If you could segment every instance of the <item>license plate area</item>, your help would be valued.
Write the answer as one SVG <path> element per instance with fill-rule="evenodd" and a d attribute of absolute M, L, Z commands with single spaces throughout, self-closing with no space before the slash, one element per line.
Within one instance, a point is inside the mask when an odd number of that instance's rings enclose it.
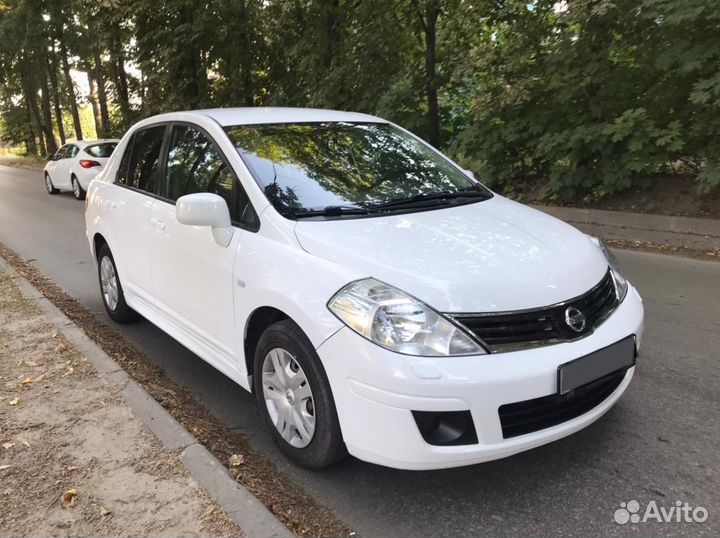
<path fill-rule="evenodd" d="M 582 386 L 615 372 L 634 366 L 636 362 L 635 336 L 631 335 L 613 344 L 567 363 L 558 366 L 557 383 L 559 394 L 565 394 Z"/>

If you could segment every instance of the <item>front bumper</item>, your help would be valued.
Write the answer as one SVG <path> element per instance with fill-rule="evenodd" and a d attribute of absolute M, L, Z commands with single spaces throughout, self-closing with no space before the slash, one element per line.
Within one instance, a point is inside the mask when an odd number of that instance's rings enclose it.
<path fill-rule="evenodd" d="M 590 335 L 577 341 L 513 352 L 463 357 L 428 358 L 407 356 L 386 350 L 362 338 L 348 328 L 343 328 L 319 346 L 318 351 L 330 381 L 344 439 L 350 453 L 362 460 L 400 469 L 431 469 L 461 466 L 498 459 L 556 440 L 582 429 L 599 418 L 618 400 L 629 384 L 635 368 L 630 368 L 619 386 L 603 401 L 586 413 L 560 424 L 539 431 L 504 439 L 498 409 L 501 405 L 528 400 L 557 393 L 557 366 L 612 344 L 629 335 L 634 335 L 639 349 L 643 326 L 643 305 L 637 291 L 631 287 L 624 301 L 608 319 Z M 469 411 L 474 422 L 478 443 L 450 446 L 431 445 L 424 440 L 411 411 Z"/>

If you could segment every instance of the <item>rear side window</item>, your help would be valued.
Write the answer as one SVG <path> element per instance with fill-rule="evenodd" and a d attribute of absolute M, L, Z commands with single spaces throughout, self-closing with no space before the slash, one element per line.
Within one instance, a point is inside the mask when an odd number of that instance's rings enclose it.
<path fill-rule="evenodd" d="M 93 145 L 85 148 L 84 151 L 90 155 L 97 158 L 109 158 L 112 154 L 118 143 L 102 143 L 100 144 Z"/>
<path fill-rule="evenodd" d="M 165 196 L 174 201 L 184 195 L 201 192 L 211 192 L 224 198 L 230 210 L 232 220 L 243 224 L 252 229 L 256 229 L 259 222 L 255 213 L 243 188 L 212 141 L 200 131 L 190 126 L 176 125 L 172 130 L 166 167 L 164 190 Z"/>
<path fill-rule="evenodd" d="M 74 145 L 70 145 L 68 151 L 67 157 L 72 158 L 73 158 L 77 155 L 79 151 L 78 147 Z"/>
<path fill-rule="evenodd" d="M 118 178 L 118 182 L 124 185 L 155 194 L 158 188 L 160 172 L 160 155 L 166 127 L 164 125 L 149 128 L 136 132 L 131 139 L 121 162 Z"/>

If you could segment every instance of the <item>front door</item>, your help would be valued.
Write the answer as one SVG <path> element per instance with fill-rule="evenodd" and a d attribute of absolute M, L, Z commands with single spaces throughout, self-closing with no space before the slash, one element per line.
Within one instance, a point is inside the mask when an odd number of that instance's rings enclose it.
<path fill-rule="evenodd" d="M 237 210 L 236 197 L 239 183 L 219 150 L 208 136 L 193 126 L 179 124 L 173 126 L 170 134 L 161 199 L 154 202 L 149 230 L 149 242 L 156 306 L 168 323 L 179 325 L 170 328 L 178 339 L 220 370 L 231 375 L 237 372 L 238 362 L 233 348 L 237 341 L 234 319 L 234 293 L 233 270 L 244 232 L 241 228 L 235 227 L 230 245 L 224 248 L 215 241 L 210 227 L 191 226 L 180 224 L 175 217 L 175 201 L 184 195 L 200 192 L 211 192 L 219 195 L 227 201 L 233 220 Z"/>

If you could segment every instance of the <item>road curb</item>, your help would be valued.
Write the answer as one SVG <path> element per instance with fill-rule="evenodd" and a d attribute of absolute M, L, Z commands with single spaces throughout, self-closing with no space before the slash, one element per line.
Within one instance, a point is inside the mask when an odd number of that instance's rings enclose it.
<path fill-rule="evenodd" d="M 255 538 L 290 538 L 294 536 L 252 493 L 234 479 L 223 465 L 189 432 L 178 422 L 89 337 L 36 288 L 14 270 L 4 259 L 0 257 L 0 269 L 13 277 L 24 295 L 35 303 L 51 324 L 93 365 L 102 381 L 116 388 L 134 413 L 163 444 L 165 448 L 179 455 L 183 464 L 190 474 L 225 511 L 247 536 Z"/>
<path fill-rule="evenodd" d="M 639 241 L 697 250 L 710 251 L 720 247 L 720 219 L 700 218 L 637 213 L 555 206 L 532 205 L 537 209 L 571 224 L 587 233 L 606 239 L 629 241 Z"/>

